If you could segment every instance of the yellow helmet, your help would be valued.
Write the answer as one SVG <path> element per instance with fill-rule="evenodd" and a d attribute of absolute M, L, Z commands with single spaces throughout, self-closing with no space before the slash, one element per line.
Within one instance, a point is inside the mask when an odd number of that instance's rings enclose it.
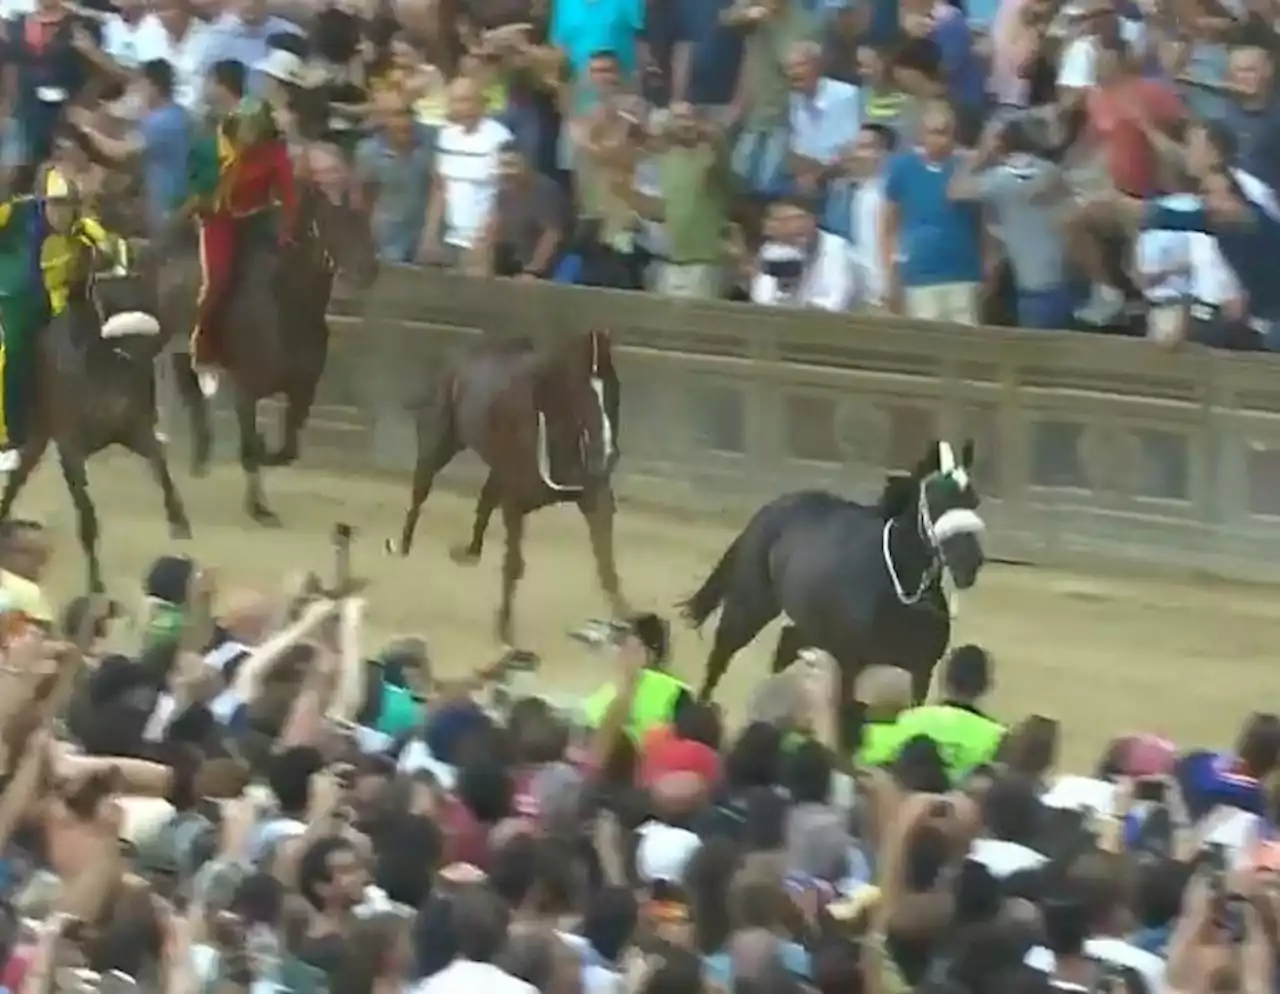
<path fill-rule="evenodd" d="M 78 192 L 74 184 L 61 170 L 52 166 L 46 173 L 43 192 L 46 200 L 50 201 L 73 202 L 78 198 Z"/>

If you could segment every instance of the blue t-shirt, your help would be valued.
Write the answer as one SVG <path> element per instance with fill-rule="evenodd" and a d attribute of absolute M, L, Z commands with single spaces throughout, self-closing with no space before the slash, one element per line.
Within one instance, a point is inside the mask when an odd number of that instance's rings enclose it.
<path fill-rule="evenodd" d="M 688 90 L 684 97 L 691 103 L 721 105 L 730 103 L 733 98 L 743 51 L 741 34 L 720 24 L 720 14 L 734 5 L 732 0 L 705 0 L 705 2 L 677 3 L 674 8 L 676 42 L 691 45 L 691 62 Z"/>
<path fill-rule="evenodd" d="M 954 156 L 940 163 L 930 162 L 915 150 L 894 156 L 888 167 L 884 196 L 898 207 L 899 223 L 898 247 L 904 257 L 900 267 L 904 287 L 916 287 L 981 281 L 980 211 L 976 204 L 950 201 L 946 190 L 958 164 Z"/>
<path fill-rule="evenodd" d="M 985 99 L 985 73 L 981 62 L 974 53 L 972 33 L 964 15 L 953 8 L 935 17 L 932 39 L 938 47 L 941 59 L 941 66 L 948 93 L 956 104 L 973 108 L 981 107 Z"/>
<path fill-rule="evenodd" d="M 143 172 L 149 213 L 153 224 L 160 223 L 185 200 L 187 191 L 188 156 L 191 142 L 191 125 L 186 113 L 177 103 L 169 103 L 149 112 L 140 123 L 143 142 Z"/>
<path fill-rule="evenodd" d="M 623 77 L 633 76 L 637 65 L 637 39 L 645 27 L 645 5 L 643 0 L 558 0 L 552 7 L 550 42 L 566 52 L 574 76 L 582 74 L 592 56 L 605 51 L 611 52 L 617 57 Z"/>

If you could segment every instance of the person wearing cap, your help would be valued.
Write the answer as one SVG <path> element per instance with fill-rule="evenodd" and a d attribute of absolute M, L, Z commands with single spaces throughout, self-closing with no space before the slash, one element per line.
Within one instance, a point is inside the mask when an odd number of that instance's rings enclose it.
<path fill-rule="evenodd" d="M 935 742 L 952 782 L 958 782 L 976 767 L 992 761 L 1006 734 L 1005 726 L 986 715 L 977 705 L 992 687 L 991 658 L 982 647 L 970 644 L 957 647 L 948 657 L 944 668 L 943 683 L 944 696 L 940 703 L 915 707 L 901 713 L 896 722 L 898 745 L 894 753 L 913 738 L 924 736 Z"/>
<path fill-rule="evenodd" d="M 641 644 L 646 657 L 645 664 L 634 687 L 631 707 L 628 713 L 627 731 L 638 743 L 651 730 L 671 722 L 682 699 L 693 702 L 692 690 L 687 684 L 670 674 L 666 668 L 668 662 L 669 630 L 665 621 L 652 614 L 637 615 L 631 625 L 633 638 Z M 588 698 L 584 709 L 588 725 L 598 727 L 619 692 L 617 684 L 610 681 Z"/>
<path fill-rule="evenodd" d="M 282 246 L 293 237 L 297 208 L 293 167 L 286 144 L 274 122 L 269 105 L 255 99 L 247 99 L 245 69 L 242 63 L 223 61 L 212 66 L 207 91 L 220 120 L 212 135 L 194 151 L 192 194 L 198 224 L 202 281 L 197 307 L 197 321 L 191 337 L 192 363 L 204 395 L 213 396 L 218 389 L 218 370 L 223 360 L 217 317 L 229 292 L 238 239 L 247 218 L 260 218 L 271 224 L 277 202 L 282 210 L 275 236 Z M 276 55 L 290 55 L 277 49 Z"/>
<path fill-rule="evenodd" d="M 0 471 L 7 472 L 17 467 L 19 446 L 24 442 L 26 426 L 25 414 L 31 407 L 25 394 L 35 383 L 28 373 L 32 366 L 35 335 L 48 318 L 48 300 L 40 287 L 38 253 L 44 221 L 35 198 L 28 196 L 13 196 L 0 202 Z"/>

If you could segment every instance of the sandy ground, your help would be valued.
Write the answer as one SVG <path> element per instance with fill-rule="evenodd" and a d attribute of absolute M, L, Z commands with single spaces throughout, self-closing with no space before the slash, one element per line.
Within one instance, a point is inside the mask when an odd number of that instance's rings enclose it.
<path fill-rule="evenodd" d="M 1280 617 L 1274 589 L 1185 580 L 1100 577 L 1031 568 L 989 566 L 962 606 L 955 638 L 985 644 L 998 658 L 995 712 L 1011 720 L 1033 711 L 1055 717 L 1067 726 L 1065 765 L 1082 769 L 1113 733 L 1138 729 L 1160 731 L 1187 743 L 1227 744 L 1247 710 L 1278 708 L 1276 670 Z M 285 527 L 266 531 L 242 517 L 240 473 L 222 466 L 206 480 L 178 477 L 196 533 L 189 549 L 218 570 L 224 585 L 277 585 L 290 568 L 328 568 L 330 526 L 339 519 L 357 526 L 355 569 L 373 580 L 371 625 L 377 634 L 425 633 L 442 670 L 464 670 L 497 657 L 491 622 L 497 601 L 501 530 L 496 520 L 483 564 L 469 569 L 451 563 L 445 549 L 468 535 L 472 499 L 445 492 L 434 494 L 424 513 L 413 555 L 405 561 L 382 554 L 383 539 L 397 532 L 407 492 L 399 482 L 358 480 L 298 470 L 277 471 L 268 477 L 268 493 Z M 543 657 L 543 679 L 562 694 L 589 690 L 608 676 L 608 664 L 566 638 L 566 630 L 605 609 L 595 582 L 583 523 L 573 507 L 540 511 L 527 528 L 527 574 L 516 603 L 520 642 Z M 619 565 L 631 602 L 663 611 L 700 582 L 742 521 L 689 523 L 624 506 L 618 516 Z M 157 493 L 143 465 L 130 457 L 106 455 L 90 465 L 92 489 L 103 523 L 104 568 L 114 595 L 133 601 L 144 566 L 170 543 Z M 54 462 L 43 467 L 20 502 L 17 513 L 40 518 L 53 528 L 57 546 L 50 589 L 63 598 L 79 592 L 84 581 L 70 504 Z M 722 686 L 725 703 L 733 710 L 766 671 L 774 630 L 770 629 L 739 657 Z M 707 645 L 683 628 L 677 639 L 677 666 L 688 674 L 699 674 Z"/>

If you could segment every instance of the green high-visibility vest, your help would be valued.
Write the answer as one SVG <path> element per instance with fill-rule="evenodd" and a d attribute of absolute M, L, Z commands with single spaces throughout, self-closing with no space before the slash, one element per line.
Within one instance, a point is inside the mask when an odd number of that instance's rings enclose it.
<path fill-rule="evenodd" d="M 899 723 L 895 720 L 888 722 L 867 722 L 862 727 L 862 743 L 856 754 L 856 761 L 861 766 L 880 766 L 890 764 L 900 751 L 903 740 Z"/>
<path fill-rule="evenodd" d="M 905 743 L 920 735 L 930 738 L 935 742 L 953 782 L 962 778 L 975 767 L 992 761 L 1007 731 L 1003 725 L 975 711 L 946 704 L 915 707 L 900 714 L 896 723 L 898 742 L 893 752 L 895 757 Z"/>
<path fill-rule="evenodd" d="M 669 723 L 672 719 L 674 705 L 681 692 L 689 690 L 688 685 L 662 670 L 647 669 L 642 672 L 634 697 L 627 725 L 628 732 L 637 740 L 653 728 Z M 613 684 L 606 684 L 589 697 L 585 706 L 585 715 L 590 727 L 598 727 L 618 692 Z"/>

